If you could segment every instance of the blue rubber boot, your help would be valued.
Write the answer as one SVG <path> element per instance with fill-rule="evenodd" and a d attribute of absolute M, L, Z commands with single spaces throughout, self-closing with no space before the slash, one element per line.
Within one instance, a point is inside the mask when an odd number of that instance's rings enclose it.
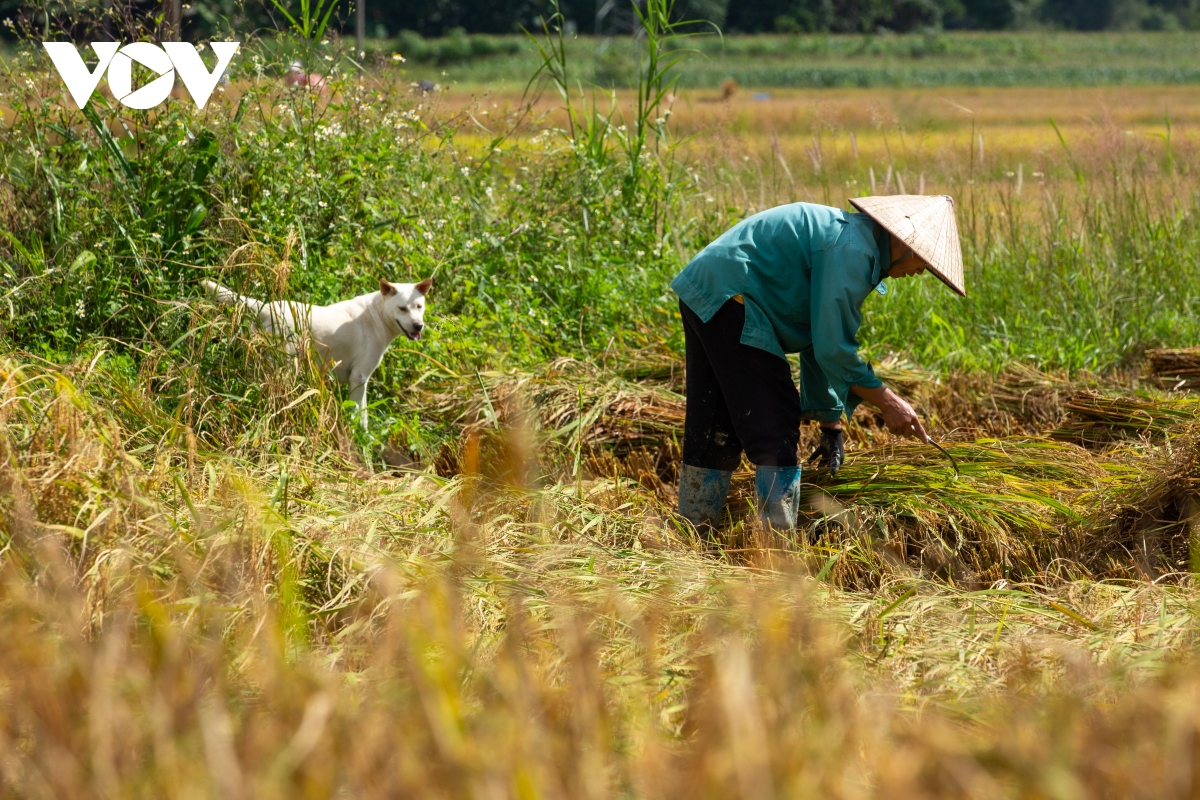
<path fill-rule="evenodd" d="M 801 468 L 797 466 L 778 467 L 756 466 L 755 485 L 757 507 L 763 524 L 777 530 L 790 530 L 795 528 L 799 506 L 801 479 Z"/>
<path fill-rule="evenodd" d="M 683 464 L 681 468 L 678 495 L 678 512 L 698 527 L 706 523 L 712 524 L 717 521 L 726 502 L 727 495 L 731 484 L 732 472 Z"/>

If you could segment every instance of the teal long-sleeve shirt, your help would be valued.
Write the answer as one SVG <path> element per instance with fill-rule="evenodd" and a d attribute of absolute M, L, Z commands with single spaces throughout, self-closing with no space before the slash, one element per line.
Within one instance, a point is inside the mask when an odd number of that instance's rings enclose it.
<path fill-rule="evenodd" d="M 873 290 L 886 294 L 882 281 L 890 255 L 887 233 L 868 216 L 814 204 L 794 203 L 758 213 L 737 224 L 697 254 L 670 284 L 680 299 L 706 323 L 728 299 L 742 295 L 746 318 L 740 342 L 786 358 L 786 353 L 799 353 L 801 372 L 801 402 L 805 417 L 830 422 L 851 414 L 860 401 L 850 386 L 875 387 L 882 385 L 869 364 L 859 358 L 857 334 L 862 322 L 861 305 Z"/>

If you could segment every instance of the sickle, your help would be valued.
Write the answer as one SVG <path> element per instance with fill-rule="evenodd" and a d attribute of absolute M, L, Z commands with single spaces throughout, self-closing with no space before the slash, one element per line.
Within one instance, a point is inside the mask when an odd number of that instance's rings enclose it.
<path fill-rule="evenodd" d="M 961 477 L 961 473 L 959 469 L 956 461 L 952 455 L 940 445 L 927 435 L 925 438 L 925 442 L 935 447 L 950 461 L 956 475 L 957 476 Z"/>

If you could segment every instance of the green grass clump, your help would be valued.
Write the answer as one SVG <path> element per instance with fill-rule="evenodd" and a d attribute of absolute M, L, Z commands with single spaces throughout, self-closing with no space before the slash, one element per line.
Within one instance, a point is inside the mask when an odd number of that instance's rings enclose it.
<path fill-rule="evenodd" d="M 10 313 L 1 330 L 6 344 L 54 359 L 67 358 L 87 342 L 114 341 L 152 358 L 140 362 L 172 408 L 202 434 L 235 430 L 251 417 L 262 388 L 229 371 L 227 338 L 213 335 L 211 314 L 200 320 L 198 279 L 212 277 L 260 299 L 286 297 L 324 303 L 377 289 L 380 277 L 403 282 L 435 276 L 436 331 L 419 349 L 398 346 L 378 377 L 384 397 L 395 397 L 430 364 L 454 373 L 490 363 L 532 364 L 565 350 L 598 350 L 615 338 L 645 339 L 630 323 L 652 318 L 665 301 L 665 283 L 674 268 L 673 195 L 658 188 L 664 178 L 648 159 L 645 178 L 636 177 L 614 157 L 620 135 L 606 128 L 596 149 L 586 153 L 552 130 L 536 141 L 515 140 L 499 129 L 483 148 L 456 143 L 466 116 L 448 124 L 403 85 L 333 74 L 333 102 L 262 76 L 236 99 L 219 96 L 201 115 L 178 103 L 144 114 L 125 115 L 98 98 L 87 114 L 64 110 L 61 84 L 48 75 L 32 86 L 14 82 L 5 90 L 19 117 L 0 143 L 6 175 L 3 258 Z M 242 399 L 246 417 L 209 418 L 192 405 L 197 380 L 222 396 Z M 387 400 L 384 425 L 402 424 L 399 407 Z M 172 379 L 172 364 L 189 369 L 187 382 Z M 251 50 L 243 67 L 261 58 Z"/>

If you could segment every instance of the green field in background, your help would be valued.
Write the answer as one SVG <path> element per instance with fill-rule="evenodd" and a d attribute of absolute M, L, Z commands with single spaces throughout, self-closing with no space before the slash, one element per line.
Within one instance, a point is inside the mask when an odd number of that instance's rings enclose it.
<path fill-rule="evenodd" d="M 705 36 L 690 43 L 703 57 L 689 59 L 680 77 L 682 86 L 714 88 L 730 77 L 746 86 L 777 87 L 837 87 L 978 85 L 983 86 L 1069 86 L 1183 84 L 1200 82 L 1200 38 L 1192 33 L 954 33 L 854 36 Z M 414 79 L 489 85 L 523 84 L 538 66 L 536 47 L 526 36 L 425 40 L 426 56 L 414 55 L 413 39 L 374 40 L 367 49 L 385 59 L 397 51 L 409 59 L 403 66 Z M 628 85 L 635 75 L 639 43 L 629 38 L 576 37 L 568 45 L 580 81 L 619 86 Z M 519 49 L 514 53 L 472 56 L 462 40 L 478 39 Z"/>

